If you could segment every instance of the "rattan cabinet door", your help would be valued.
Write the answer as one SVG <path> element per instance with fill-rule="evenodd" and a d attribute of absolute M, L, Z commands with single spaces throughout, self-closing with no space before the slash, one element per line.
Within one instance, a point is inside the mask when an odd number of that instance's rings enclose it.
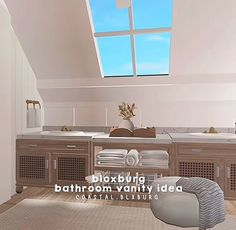
<path fill-rule="evenodd" d="M 236 161 L 235 159 L 233 160 L 227 160 L 225 163 L 225 196 L 228 198 L 234 198 L 235 200 L 236 194 Z"/>
<path fill-rule="evenodd" d="M 86 184 L 85 181 L 85 177 L 88 176 L 89 172 L 89 166 L 88 155 L 78 155 L 70 153 L 53 153 L 51 156 L 51 166 L 52 184 L 58 184 L 62 185 L 69 184 Z"/>
<path fill-rule="evenodd" d="M 48 185 L 49 183 L 49 153 L 36 152 L 38 151 L 36 150 L 32 152 L 25 151 L 27 152 L 18 152 L 16 155 L 16 176 L 17 184 L 20 185 L 20 184 L 25 185 Z"/>
<path fill-rule="evenodd" d="M 224 188 L 224 184 L 222 180 L 222 166 L 219 161 L 215 161 L 211 159 L 186 159 L 182 158 L 177 160 L 177 172 L 178 176 L 183 177 L 201 177 L 209 179 L 216 182 L 220 185 L 223 190 Z"/>

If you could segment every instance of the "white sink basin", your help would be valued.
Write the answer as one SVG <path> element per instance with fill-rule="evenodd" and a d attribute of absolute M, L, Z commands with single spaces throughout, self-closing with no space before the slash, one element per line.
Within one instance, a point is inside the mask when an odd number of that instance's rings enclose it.
<path fill-rule="evenodd" d="M 202 137 L 206 137 L 206 138 L 208 137 L 215 138 L 213 137 L 218 138 L 236 138 L 236 134 L 230 133 L 191 133 L 188 135 Z"/>
<path fill-rule="evenodd" d="M 82 131 L 62 131 L 57 130 L 53 131 L 43 131 L 42 130 L 41 135 L 61 136 L 80 136 L 84 134 L 84 132 Z"/>

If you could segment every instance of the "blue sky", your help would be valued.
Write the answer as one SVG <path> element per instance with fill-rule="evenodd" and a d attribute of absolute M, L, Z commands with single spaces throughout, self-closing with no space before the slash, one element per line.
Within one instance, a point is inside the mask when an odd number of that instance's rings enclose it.
<path fill-rule="evenodd" d="M 136 64 L 137 68 L 137 75 L 160 74 L 169 74 L 169 61 L 170 41 L 171 37 L 170 33 L 164 32 L 166 33 L 145 34 L 141 35 L 135 35 Z M 130 36 L 117 36 L 115 37 L 103 37 L 97 39 L 98 43 L 100 56 L 101 58 L 103 71 L 105 76 L 129 75 L 133 75 Z M 172 23 L 172 0 L 133 0 L 134 28 L 137 29 L 159 28 L 166 27 L 171 27 Z M 129 24 L 128 9 L 118 9 L 116 6 L 116 0 L 90 0 L 90 5 L 92 12 L 93 20 L 96 33 L 97 32 L 105 32 L 114 31 L 129 30 Z"/>

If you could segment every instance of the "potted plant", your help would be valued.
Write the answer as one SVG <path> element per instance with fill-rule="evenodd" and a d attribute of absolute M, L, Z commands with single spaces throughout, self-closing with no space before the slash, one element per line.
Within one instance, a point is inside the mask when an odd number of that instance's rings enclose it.
<path fill-rule="evenodd" d="M 132 131 L 134 130 L 134 125 L 132 121 L 131 122 L 131 118 L 135 116 L 134 112 L 135 106 L 135 104 L 134 103 L 130 104 L 128 103 L 122 102 L 122 104 L 118 106 L 119 110 L 119 117 L 120 115 L 123 119 L 121 123 L 119 124 L 119 128 L 124 128 L 128 129 Z"/>

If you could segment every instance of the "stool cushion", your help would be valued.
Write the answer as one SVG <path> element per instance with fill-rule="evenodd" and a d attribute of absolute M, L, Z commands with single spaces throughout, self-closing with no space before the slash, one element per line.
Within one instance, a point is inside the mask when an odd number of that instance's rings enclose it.
<path fill-rule="evenodd" d="M 197 198 L 194 194 L 183 192 L 157 192 L 157 184 L 159 184 L 159 187 L 166 185 L 176 187 L 176 183 L 181 177 L 161 177 L 153 182 L 153 188 L 151 194 L 153 198 L 158 193 L 158 199 L 153 199 L 150 201 L 151 209 L 155 217 L 161 220 L 166 223 L 182 227 L 199 227 L 199 203 Z"/>

